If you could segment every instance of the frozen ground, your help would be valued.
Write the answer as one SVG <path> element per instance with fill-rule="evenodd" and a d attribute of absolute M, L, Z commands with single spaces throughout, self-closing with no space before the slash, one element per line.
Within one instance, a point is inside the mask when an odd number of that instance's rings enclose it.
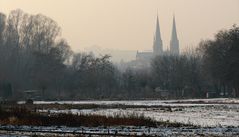
<path fill-rule="evenodd" d="M 232 127 L 226 128 L 221 127 L 209 128 L 198 128 L 188 127 L 172 128 L 162 127 L 152 128 L 141 126 L 142 127 L 128 126 L 104 127 L 78 127 L 74 128 L 64 127 L 44 127 L 16 126 L 1 126 L 0 129 L 0 136 L 7 133 L 10 135 L 20 136 L 33 135 L 40 135 L 45 136 L 49 135 L 51 136 L 55 135 L 57 136 L 84 135 L 103 135 L 101 136 L 106 135 L 129 136 L 133 136 L 131 135 L 138 136 L 146 135 L 155 136 L 179 136 L 183 137 L 194 136 L 229 136 L 227 137 L 235 136 L 239 136 L 239 128 Z"/>
<path fill-rule="evenodd" d="M 143 115 L 154 119 L 160 121 L 164 121 L 177 122 L 189 124 L 199 125 L 205 127 L 216 127 L 223 126 L 221 127 L 232 126 L 239 126 L 239 103 L 238 105 L 239 100 L 235 99 L 219 98 L 221 99 L 209 99 L 181 100 L 159 101 L 153 100 L 155 101 L 96 101 L 62 102 L 56 102 L 58 103 L 89 104 L 95 104 L 108 105 L 117 104 L 143 106 L 139 108 L 129 108 L 121 109 L 123 108 L 105 109 L 84 109 L 78 110 L 80 109 L 60 110 L 56 109 L 46 110 L 39 110 L 40 112 L 59 113 L 71 113 L 75 114 L 80 113 L 89 114 L 110 115 L 114 116 L 116 115 L 121 116 L 130 114 Z M 52 102 L 35 102 L 38 103 L 54 103 Z M 171 109 L 164 109 L 168 106 Z"/>
<path fill-rule="evenodd" d="M 107 105 L 113 105 L 117 104 L 126 105 L 143 105 L 148 106 L 161 105 L 172 104 L 181 102 L 183 104 L 189 102 L 199 102 L 205 104 L 213 104 L 211 103 L 218 104 L 239 104 L 239 99 L 227 98 L 216 98 L 214 99 L 195 99 L 177 100 L 141 100 L 123 101 L 94 101 L 90 100 L 86 101 L 34 101 L 34 104 L 71 104 L 90 104 Z M 19 101 L 18 104 L 22 104 L 26 102 L 24 101 Z"/>
<path fill-rule="evenodd" d="M 239 126 L 239 110 L 238 105 L 226 105 L 218 106 L 220 105 L 212 106 L 204 106 L 182 107 L 176 107 L 172 108 L 172 112 L 159 109 L 160 108 L 135 108 L 119 109 L 121 108 L 113 109 L 86 109 L 80 110 L 76 109 L 66 110 L 47 110 L 48 112 L 53 113 L 69 113 L 78 114 L 82 113 L 87 114 L 111 115 L 113 116 L 117 115 L 120 116 L 132 114 L 141 115 L 152 118 L 159 121 L 163 121 L 178 122 L 182 123 L 198 125 L 206 127 L 209 126 Z M 43 110 L 38 110 L 41 111 Z"/>
<path fill-rule="evenodd" d="M 227 137 L 235 136 L 239 136 L 239 99 L 218 98 L 220 99 L 200 99 L 178 100 L 155 100 L 133 101 L 37 101 L 33 104 L 74 104 L 78 105 L 91 104 L 103 105 L 107 106 L 120 105 L 117 108 L 111 107 L 92 109 L 77 109 L 59 110 L 58 108 L 52 109 L 48 109 L 38 110 L 39 112 L 54 113 L 67 113 L 80 114 L 78 113 L 104 115 L 121 116 L 133 114 L 134 115 L 143 115 L 154 119 L 160 121 L 178 122 L 183 123 L 196 125 L 202 127 L 181 127 L 177 128 L 163 127 L 159 127 L 155 128 L 127 126 L 107 127 L 78 127 L 74 128 L 64 127 L 47 127 L 11 126 L 0 126 L 0 136 L 6 134 L 6 132 L 18 136 L 20 132 L 21 135 L 26 135 L 39 134 L 45 136 L 49 133 L 52 133 L 57 136 L 69 134 L 79 134 L 84 133 L 88 135 L 91 134 L 102 134 L 100 135 L 109 134 L 113 135 L 115 133 L 123 135 L 142 135 L 144 134 L 152 136 L 179 136 L 183 137 L 190 136 L 229 136 Z M 13 131 L 10 129 L 18 129 Z M 25 102 L 19 102 L 20 104 Z M 119 108 L 123 106 L 123 108 Z"/>

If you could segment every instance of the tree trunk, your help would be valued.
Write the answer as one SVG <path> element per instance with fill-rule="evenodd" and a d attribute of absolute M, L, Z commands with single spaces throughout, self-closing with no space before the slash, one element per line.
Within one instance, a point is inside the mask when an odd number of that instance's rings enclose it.
<path fill-rule="evenodd" d="M 239 87 L 235 87 L 235 97 L 238 98 L 239 96 Z"/>

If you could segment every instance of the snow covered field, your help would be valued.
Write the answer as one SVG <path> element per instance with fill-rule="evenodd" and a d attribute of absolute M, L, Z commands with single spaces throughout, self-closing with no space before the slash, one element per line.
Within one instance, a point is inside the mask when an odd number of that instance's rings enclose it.
<path fill-rule="evenodd" d="M 117 104 L 126 105 L 130 105 L 132 107 L 128 108 L 122 109 L 123 108 L 104 109 L 100 108 L 96 109 L 84 109 L 78 110 L 80 109 L 60 110 L 56 109 L 46 110 L 39 110 L 40 112 L 59 113 L 71 113 L 75 114 L 80 113 L 89 114 L 110 115 L 114 116 L 119 115 L 117 116 L 131 114 L 143 115 L 154 119 L 160 121 L 178 122 L 183 123 L 197 125 L 204 127 L 221 127 L 234 126 L 239 127 L 239 100 L 235 99 L 219 98 L 221 99 L 201 99 L 179 100 L 159 101 L 155 100 L 143 101 L 76 101 L 48 102 L 34 102 L 37 104 L 45 104 L 49 103 L 50 104 L 54 103 L 65 104 L 88 104 L 109 105 L 113 105 Z M 132 108 L 133 106 L 142 106 L 139 108 Z M 169 107 L 169 109 L 165 109 L 165 107 Z"/>
<path fill-rule="evenodd" d="M 160 105 L 164 105 L 168 104 L 172 105 L 175 103 L 177 103 L 178 106 L 178 102 L 184 103 L 191 102 L 200 102 L 204 104 L 213 104 L 211 103 L 218 104 L 239 104 L 239 99 L 229 98 L 216 98 L 214 99 L 194 99 L 176 100 L 139 100 L 121 101 L 94 101 L 90 100 L 86 101 L 34 101 L 34 104 L 71 104 L 89 104 L 106 105 L 113 105 L 117 104 L 124 105 L 140 105 L 149 106 Z M 26 102 L 24 101 L 19 101 L 18 104 L 23 104 Z"/>
<path fill-rule="evenodd" d="M 76 128 L 67 127 L 61 126 L 63 127 L 57 127 L 53 126 L 49 127 L 27 126 L 1 126 L 0 129 L 0 137 L 2 135 L 5 137 L 6 133 L 11 136 L 22 137 L 27 137 L 32 135 L 32 134 L 36 135 L 47 136 L 66 136 L 83 135 L 87 136 L 91 135 L 104 136 L 114 136 L 117 132 L 117 136 L 140 136 L 144 135 L 153 136 L 160 136 L 164 137 L 171 136 L 179 136 L 183 137 L 194 136 L 209 136 L 207 137 L 216 136 L 229 136 L 227 137 L 235 136 L 239 136 L 239 128 L 230 127 L 228 128 L 219 127 L 211 128 L 200 128 L 186 127 L 174 128 L 162 127 L 152 128 L 142 126 L 140 127 L 130 126 L 126 126 L 104 127 L 74 127 Z"/>
<path fill-rule="evenodd" d="M 132 101 L 37 101 L 33 102 L 41 107 L 41 103 L 47 106 L 37 110 L 37 111 L 41 112 L 54 114 L 55 113 L 89 114 L 93 114 L 111 116 L 115 116 L 144 115 L 145 117 L 149 117 L 155 120 L 160 121 L 176 122 L 197 125 L 195 126 L 168 127 L 160 126 L 155 128 L 142 126 L 127 126 L 95 127 L 66 127 L 46 126 L 42 127 L 34 126 L 22 126 L 0 125 L 0 137 L 5 135 L 18 136 L 30 136 L 34 134 L 44 136 L 62 136 L 87 135 L 85 136 L 94 135 L 98 136 L 109 135 L 116 135 L 130 136 L 134 135 L 167 136 L 179 136 L 183 137 L 190 136 L 228 136 L 239 136 L 239 99 L 218 98 L 220 99 L 199 99 L 177 100 L 154 100 Z M 62 104 L 74 104 L 77 108 L 79 104 L 81 106 L 87 105 L 91 106 L 91 104 L 97 105 L 86 109 L 60 109 L 56 106 L 65 106 Z M 49 107 L 45 104 L 59 104 L 53 107 Z M 17 102 L 20 104 L 24 104 L 24 102 Z"/>

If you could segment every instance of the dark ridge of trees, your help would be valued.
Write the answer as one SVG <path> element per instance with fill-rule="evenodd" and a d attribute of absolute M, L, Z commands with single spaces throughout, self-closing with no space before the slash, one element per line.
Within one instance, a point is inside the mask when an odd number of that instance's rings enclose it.
<path fill-rule="evenodd" d="M 214 86 L 219 90 L 223 92 L 226 92 L 227 90 L 231 90 L 233 94 L 237 97 L 239 97 L 239 28 L 235 25 L 231 28 L 232 29 L 219 31 L 215 36 L 214 40 L 201 41 L 199 49 L 202 53 L 203 71 L 204 69 L 205 73 L 211 81 Z"/>
<path fill-rule="evenodd" d="M 184 97 L 185 95 L 186 94 L 192 96 L 203 97 L 205 94 L 203 90 L 203 87 L 205 87 L 204 81 L 201 70 L 201 59 L 198 55 L 192 54 L 190 55 L 183 55 L 177 56 L 171 55 L 159 56 L 155 58 L 154 59 L 152 63 L 152 71 L 154 86 L 159 87 L 163 90 L 173 91 L 175 96 L 178 97 Z M 185 93 L 188 92 L 189 90 L 189 93 Z"/>
<path fill-rule="evenodd" d="M 20 95 L 22 91 L 29 89 L 37 89 L 42 90 L 43 94 L 47 88 L 51 87 L 61 80 L 61 75 L 66 69 L 66 65 L 63 64 L 70 56 L 72 52 L 69 46 L 65 40 L 61 40 L 57 41 L 56 39 L 60 34 L 60 28 L 55 21 L 45 16 L 40 14 L 34 15 L 30 15 L 18 9 L 11 12 L 8 17 L 1 13 L 0 18 L 0 58 L 0 89 L 3 93 L 11 91 L 14 95 L 16 99 L 19 92 Z M 8 90 L 5 89 L 6 85 L 8 85 Z M 3 94 L 4 98 L 6 96 Z"/>
<path fill-rule="evenodd" d="M 162 91 L 170 93 L 169 98 L 182 98 L 205 97 L 206 92 L 229 93 L 229 96 L 239 96 L 239 56 L 239 46 L 238 42 L 239 34 L 239 28 L 235 26 L 228 30 L 221 31 L 216 35 L 214 40 L 202 41 L 196 52 L 187 52 L 179 56 L 167 55 L 155 57 L 152 61 L 150 68 L 144 68 L 136 69 L 130 67 L 124 71 L 119 71 L 116 67 L 110 60 L 110 55 L 104 55 L 96 58 L 93 54 L 83 53 L 73 53 L 67 41 L 60 37 L 61 29 L 55 21 L 41 14 L 33 15 L 28 14 L 18 9 L 13 11 L 7 16 L 4 14 L 0 13 L 0 97 L 7 99 L 24 99 L 27 97 L 25 91 L 37 91 L 34 99 L 63 99 L 67 100 L 82 99 L 131 99 L 154 98 L 161 98 L 160 92 Z"/>

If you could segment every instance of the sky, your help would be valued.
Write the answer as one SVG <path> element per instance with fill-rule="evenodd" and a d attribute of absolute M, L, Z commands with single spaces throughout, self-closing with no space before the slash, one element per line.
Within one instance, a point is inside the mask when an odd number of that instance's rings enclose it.
<path fill-rule="evenodd" d="M 165 49 L 169 46 L 172 28 L 173 14 L 175 14 L 178 37 L 180 45 L 180 50 L 197 46 L 200 41 L 211 38 L 212 38 L 218 30 L 231 28 L 233 24 L 239 24 L 239 0 L 0 0 L 0 12 L 7 14 L 12 10 L 17 9 L 21 9 L 26 12 L 32 14 L 41 13 L 55 20 L 62 29 L 62 35 L 68 42 L 74 51 L 79 51 L 95 45 L 106 49 L 129 50 L 136 50 L 141 51 L 148 50 L 152 50 L 154 32 L 155 32 L 156 19 L 157 13 L 158 15 L 164 49 Z"/>

